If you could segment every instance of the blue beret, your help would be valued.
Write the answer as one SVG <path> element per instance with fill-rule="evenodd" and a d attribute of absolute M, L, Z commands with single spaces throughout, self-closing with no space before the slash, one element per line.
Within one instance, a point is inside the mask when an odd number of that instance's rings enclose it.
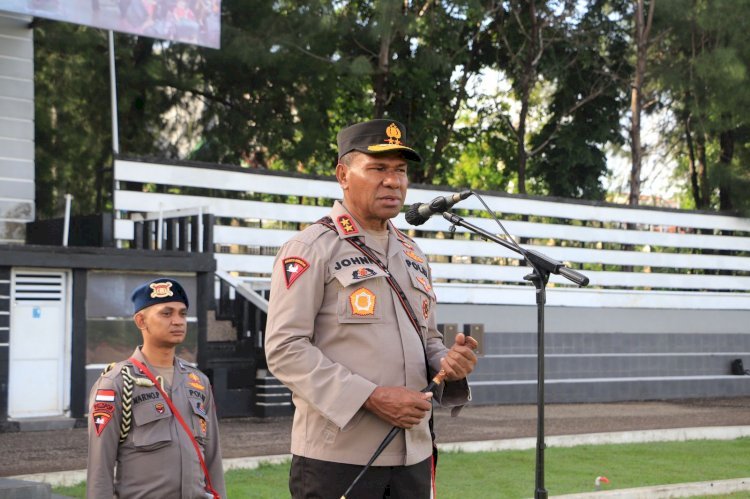
<path fill-rule="evenodd" d="M 145 283 L 138 287 L 132 292 L 131 299 L 134 305 L 134 314 L 145 308 L 159 303 L 178 302 L 182 302 L 189 308 L 189 303 L 187 295 L 184 289 L 177 281 L 167 278 L 161 278 Z"/>

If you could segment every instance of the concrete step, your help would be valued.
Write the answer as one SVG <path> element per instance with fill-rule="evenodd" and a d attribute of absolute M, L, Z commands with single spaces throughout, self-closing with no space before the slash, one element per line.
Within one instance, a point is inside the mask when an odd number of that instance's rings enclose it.
<path fill-rule="evenodd" d="M 52 497 L 50 484 L 5 478 L 0 478 L 0 499 L 49 499 Z"/>
<path fill-rule="evenodd" d="M 750 396 L 750 376 L 684 376 L 599 378 L 577 379 L 546 379 L 545 384 L 545 403 L 581 403 L 685 399 L 694 398 L 715 397 L 717 393 L 727 397 Z M 537 380 L 509 381 L 473 381 L 469 378 L 472 395 L 472 405 L 533 404 L 537 401 Z"/>
<path fill-rule="evenodd" d="M 9 420 L 17 424 L 18 431 L 38 431 L 61 430 L 65 430 L 74 428 L 76 423 L 76 419 L 67 417 L 40 417 L 36 418 L 20 418 Z"/>
<path fill-rule="evenodd" d="M 750 358 L 750 351 L 710 353 L 702 352 L 680 353 L 649 353 L 545 354 L 545 373 L 547 379 L 588 378 L 601 378 L 635 376 L 696 376 L 725 375 L 730 374 L 731 361 L 736 358 Z M 537 379 L 537 354 L 519 354 L 517 355 L 488 355 L 480 357 L 476 367 L 470 378 L 474 381 L 507 381 Z"/>

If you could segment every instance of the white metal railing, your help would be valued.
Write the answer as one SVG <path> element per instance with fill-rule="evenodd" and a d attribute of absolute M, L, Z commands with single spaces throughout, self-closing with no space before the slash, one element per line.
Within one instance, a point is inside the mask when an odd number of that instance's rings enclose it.
<path fill-rule="evenodd" d="M 553 275 L 547 299 L 551 305 L 665 308 L 750 309 L 750 219 L 677 210 L 621 207 L 582 202 L 529 198 L 498 193 L 482 195 L 490 207 L 497 211 L 511 235 L 527 240 L 527 246 L 571 265 L 591 278 L 589 288 L 577 289 Z M 296 232 L 289 227 L 310 224 L 327 214 L 332 200 L 340 197 L 340 189 L 335 180 L 208 165 L 153 164 L 119 159 L 115 163 L 115 179 L 120 186 L 125 182 L 149 183 L 180 188 L 190 194 L 143 192 L 121 188 L 115 191 L 115 209 L 128 216 L 207 207 L 217 220 L 213 233 L 218 268 L 248 280 L 268 281 L 276 249 Z M 526 294 L 534 291 L 522 278 L 529 270 L 518 266 L 518 255 L 496 244 L 469 238 L 464 228 L 457 228 L 455 236 L 448 233 L 449 223 L 437 215 L 415 230 L 400 216 L 393 220 L 398 229 L 411 232 L 429 257 L 440 302 L 532 304 Z M 495 234 L 501 232 L 493 221 L 484 217 L 482 204 L 472 196 L 458 205 L 469 222 Z M 405 203 L 426 202 L 446 191 L 420 186 L 410 189 Z M 115 238 L 122 240 L 132 239 L 131 219 L 120 219 L 115 226 Z M 288 197 L 324 200 L 317 204 L 289 204 Z"/>

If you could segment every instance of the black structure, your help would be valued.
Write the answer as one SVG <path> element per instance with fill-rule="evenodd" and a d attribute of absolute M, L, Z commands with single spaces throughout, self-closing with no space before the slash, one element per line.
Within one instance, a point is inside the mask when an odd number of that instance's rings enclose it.
<path fill-rule="evenodd" d="M 80 418 L 85 417 L 86 377 L 86 306 L 87 274 L 89 270 L 109 270 L 155 272 L 195 272 L 197 279 L 199 294 L 210 296 L 216 264 L 212 253 L 195 253 L 168 251 L 161 252 L 110 248 L 85 248 L 55 247 L 31 245 L 0 246 L 0 280 L 9 281 L 12 267 L 19 267 L 67 269 L 72 270 L 72 313 L 71 378 L 70 407 L 71 417 Z M 9 332 L 2 332 L 0 340 L 5 346 L 0 346 L 0 430 L 14 430 L 17 425 L 9 424 L 7 415 L 9 360 Z M 198 351 L 206 351 L 208 300 L 200 299 L 196 305 L 196 315 L 198 319 Z M 2 298 L 0 302 L 0 316 L 0 324 L 7 324 L 9 320 L 10 298 Z M 10 289 L 4 289 L 0 295 L 10 297 Z M 3 288 L 10 287 L 3 283 Z"/>

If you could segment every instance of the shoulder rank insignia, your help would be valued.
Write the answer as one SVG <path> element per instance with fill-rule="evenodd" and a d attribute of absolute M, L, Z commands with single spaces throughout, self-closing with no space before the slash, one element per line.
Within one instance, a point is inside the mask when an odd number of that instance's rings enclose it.
<path fill-rule="evenodd" d="M 344 214 L 339 216 L 336 221 L 342 232 L 346 235 L 350 235 L 360 233 L 353 219 L 348 215 Z"/>
<path fill-rule="evenodd" d="M 101 374 L 102 376 L 106 374 L 110 371 L 112 370 L 116 363 L 114 362 L 110 363 L 103 369 L 103 370 Z"/>

